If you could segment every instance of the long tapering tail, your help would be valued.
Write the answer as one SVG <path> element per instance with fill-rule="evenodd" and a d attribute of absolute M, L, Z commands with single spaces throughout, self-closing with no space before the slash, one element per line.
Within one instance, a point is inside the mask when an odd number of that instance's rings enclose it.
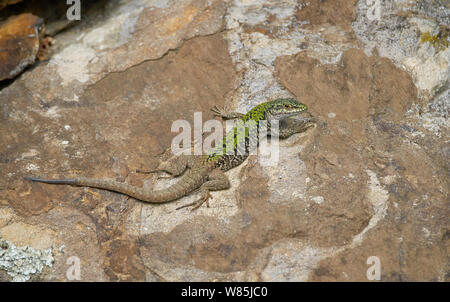
<path fill-rule="evenodd" d="M 139 200 L 150 203 L 163 203 L 172 201 L 181 197 L 187 193 L 185 188 L 180 184 L 176 183 L 170 187 L 163 190 L 147 191 L 140 187 L 133 186 L 128 184 L 109 179 L 97 179 L 80 177 L 69 179 L 48 179 L 33 177 L 25 177 L 26 180 L 30 180 L 36 182 L 40 182 L 50 184 L 60 184 L 78 186 L 83 186 L 107 190 L 121 193 Z"/>

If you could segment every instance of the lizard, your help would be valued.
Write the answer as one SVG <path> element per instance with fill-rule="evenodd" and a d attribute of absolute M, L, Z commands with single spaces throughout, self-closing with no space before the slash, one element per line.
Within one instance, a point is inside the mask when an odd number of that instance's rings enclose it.
<path fill-rule="evenodd" d="M 221 145 L 220 143 L 202 155 L 190 155 L 182 154 L 160 163 L 157 169 L 150 172 L 166 172 L 174 177 L 181 176 L 178 182 L 165 189 L 149 191 L 143 188 L 130 185 L 126 183 L 108 179 L 98 179 L 82 177 L 67 179 L 48 179 L 33 177 L 25 177 L 26 180 L 50 184 L 60 184 L 89 187 L 108 190 L 124 194 L 144 202 L 159 204 L 174 201 L 196 190 L 200 190 L 200 198 L 196 201 L 177 208 L 177 209 L 192 206 L 192 210 L 198 209 L 204 202 L 209 208 L 210 191 L 224 190 L 230 188 L 230 182 L 224 172 L 242 164 L 249 155 L 250 149 L 249 139 L 260 132 L 259 122 L 267 120 L 267 131 L 270 135 L 271 125 L 275 119 L 279 121 L 278 134 L 279 138 L 286 138 L 296 133 L 303 132 L 315 124 L 315 119 L 307 110 L 307 106 L 292 98 L 280 98 L 259 104 L 245 114 L 222 109 L 216 106 L 211 109 L 215 115 L 224 119 L 237 119 L 237 123 L 224 137 Z M 257 127 L 246 127 L 249 122 L 256 122 Z M 241 148 L 242 152 L 236 154 L 237 148 Z"/>

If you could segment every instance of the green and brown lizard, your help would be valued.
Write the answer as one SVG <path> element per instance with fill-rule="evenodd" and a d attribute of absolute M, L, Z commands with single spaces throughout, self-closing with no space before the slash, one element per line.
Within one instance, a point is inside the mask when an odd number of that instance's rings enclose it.
<path fill-rule="evenodd" d="M 97 179 L 81 177 L 69 179 L 47 179 L 31 177 L 25 177 L 29 180 L 52 184 L 62 184 L 91 187 L 118 192 L 142 201 L 156 204 L 169 202 L 180 198 L 199 188 L 201 196 L 198 201 L 178 208 L 193 206 L 192 210 L 196 209 L 211 198 L 210 191 L 224 190 L 230 188 L 230 183 L 224 172 L 241 164 L 250 154 L 250 138 L 258 139 L 261 121 L 267 121 L 267 133 L 270 134 L 270 125 L 275 120 L 279 121 L 278 136 L 285 139 L 295 133 L 303 132 L 315 124 L 314 118 L 307 112 L 307 106 L 293 99 L 276 99 L 256 106 L 245 114 L 229 111 L 215 107 L 212 110 L 216 116 L 220 116 L 224 119 L 237 119 L 238 121 L 232 129 L 223 139 L 222 144 L 211 149 L 206 155 L 180 155 L 160 164 L 156 171 L 164 171 L 174 176 L 178 176 L 185 172 L 178 182 L 166 189 L 149 191 L 139 187 L 108 179 Z M 246 127 L 250 122 L 257 127 Z M 239 148 L 242 152 L 237 152 Z"/>

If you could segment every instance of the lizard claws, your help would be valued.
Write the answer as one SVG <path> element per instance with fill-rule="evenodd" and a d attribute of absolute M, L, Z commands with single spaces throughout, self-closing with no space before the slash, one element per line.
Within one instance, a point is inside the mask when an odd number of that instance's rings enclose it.
<path fill-rule="evenodd" d="M 209 199 L 212 199 L 212 197 L 209 191 L 203 191 L 201 196 L 200 199 L 194 202 L 181 206 L 175 209 L 177 210 L 188 207 L 192 206 L 191 212 L 197 209 L 204 203 L 206 203 L 206 204 L 209 209 Z"/>
<path fill-rule="evenodd" d="M 225 106 L 222 108 L 221 108 L 216 105 L 210 110 L 213 112 L 215 116 L 221 117 L 225 117 L 227 116 L 228 108 L 229 107 Z"/>

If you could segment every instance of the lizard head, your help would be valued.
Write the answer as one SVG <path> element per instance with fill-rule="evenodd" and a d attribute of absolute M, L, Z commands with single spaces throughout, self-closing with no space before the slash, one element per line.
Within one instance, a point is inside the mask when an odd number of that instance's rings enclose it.
<path fill-rule="evenodd" d="M 293 115 L 287 116 L 279 120 L 279 124 L 278 135 L 281 138 L 286 138 L 296 133 L 300 133 L 304 132 L 310 128 L 316 126 L 317 122 L 316 118 L 306 111 L 304 111 Z"/>
<path fill-rule="evenodd" d="M 290 115 L 296 114 L 307 110 L 307 105 L 303 104 L 292 98 L 280 98 L 267 103 L 267 117 L 272 118 L 278 119 L 280 117 L 284 117 Z"/>
<path fill-rule="evenodd" d="M 268 103 L 266 118 L 269 120 L 269 126 L 272 120 L 279 120 L 279 125 L 278 134 L 280 138 L 286 138 L 296 133 L 300 133 L 305 131 L 316 124 L 316 119 L 306 110 L 308 109 L 306 105 L 298 102 L 297 100 L 291 98 L 287 99 L 277 99 Z"/>

